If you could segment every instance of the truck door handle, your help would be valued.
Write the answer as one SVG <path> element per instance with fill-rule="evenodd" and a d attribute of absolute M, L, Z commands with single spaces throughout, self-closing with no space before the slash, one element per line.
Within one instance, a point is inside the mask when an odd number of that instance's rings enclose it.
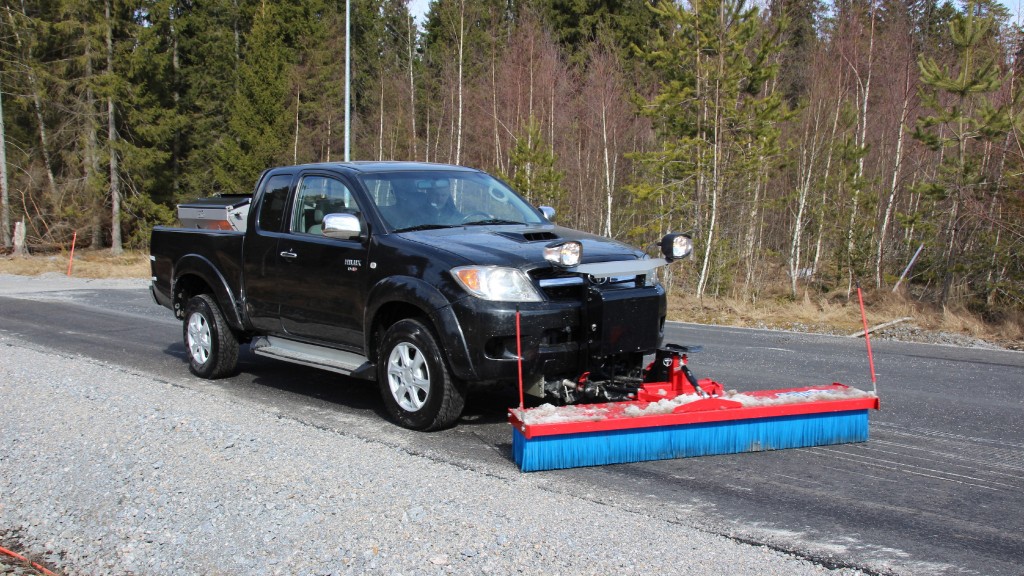
<path fill-rule="evenodd" d="M 293 252 L 289 251 L 283 251 L 279 253 L 281 257 L 289 259 L 293 259 L 297 257 L 297 254 Z"/>

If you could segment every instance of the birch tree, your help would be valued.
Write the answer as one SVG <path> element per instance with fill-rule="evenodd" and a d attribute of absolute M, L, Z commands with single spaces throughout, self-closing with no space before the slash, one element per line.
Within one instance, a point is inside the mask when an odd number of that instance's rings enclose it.
<path fill-rule="evenodd" d="M 6 132 L 4 120 L 3 105 L 3 72 L 0 70 L 0 228 L 4 249 L 12 248 L 10 199 L 7 171 L 6 144 Z"/>

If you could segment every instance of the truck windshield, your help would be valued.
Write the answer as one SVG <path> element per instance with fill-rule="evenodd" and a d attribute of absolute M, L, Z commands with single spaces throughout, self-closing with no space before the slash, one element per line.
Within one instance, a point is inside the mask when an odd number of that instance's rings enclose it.
<path fill-rule="evenodd" d="M 425 171 L 363 174 L 361 179 L 382 217 L 393 231 L 421 230 L 471 225 L 538 224 L 545 222 L 542 216 L 522 198 L 499 181 L 484 173 L 453 171 Z"/>

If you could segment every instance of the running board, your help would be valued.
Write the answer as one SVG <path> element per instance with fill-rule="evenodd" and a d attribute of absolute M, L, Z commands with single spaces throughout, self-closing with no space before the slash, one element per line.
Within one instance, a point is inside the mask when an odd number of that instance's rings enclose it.
<path fill-rule="evenodd" d="M 375 380 L 375 365 L 364 356 L 350 352 L 271 336 L 261 336 L 253 339 L 250 346 L 252 351 L 258 355 L 326 370 L 363 379 Z"/>

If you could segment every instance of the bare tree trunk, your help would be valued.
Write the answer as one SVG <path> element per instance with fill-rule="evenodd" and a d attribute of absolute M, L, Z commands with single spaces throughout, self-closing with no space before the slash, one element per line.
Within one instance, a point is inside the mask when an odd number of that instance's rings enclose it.
<path fill-rule="evenodd" d="M 58 198 L 58 194 L 49 151 L 49 146 L 47 133 L 42 113 L 42 107 L 41 98 L 35 86 L 34 74 L 30 72 L 31 83 L 32 85 L 33 109 L 38 123 L 41 148 L 44 160 L 44 165 L 51 197 L 55 203 Z"/>
<path fill-rule="evenodd" d="M 614 174 L 610 158 L 607 118 L 607 102 L 602 95 L 601 107 L 602 135 L 604 162 L 604 166 L 607 210 L 604 231 L 604 235 L 608 237 L 612 237 L 612 212 L 613 206 Z"/>
<path fill-rule="evenodd" d="M 299 134 L 299 110 L 301 99 L 301 89 L 297 91 L 295 110 L 295 120 L 293 146 L 293 165 L 298 165 L 297 154 Z"/>
<path fill-rule="evenodd" d="M 458 94 L 457 129 L 455 159 L 455 164 L 459 164 L 461 160 L 461 153 L 463 121 L 463 77 L 465 28 L 464 24 L 465 16 L 465 0 L 460 1 L 459 39 L 458 50 Z"/>
<path fill-rule="evenodd" d="M 754 249 L 755 238 L 758 234 L 758 230 L 761 194 L 766 175 L 765 158 L 763 152 L 765 148 L 761 148 L 761 152 L 758 156 L 757 169 L 755 173 L 752 200 L 745 237 L 744 258 L 746 267 L 745 276 L 742 292 L 743 301 L 750 299 L 750 289 L 753 283 L 755 266 Z M 774 94 L 776 87 L 774 80 L 771 84 L 765 83 L 764 93 Z"/>
<path fill-rule="evenodd" d="M 456 148 L 460 143 L 458 140 L 461 132 L 457 123 L 459 119 L 458 110 L 458 99 L 460 95 L 457 91 L 461 90 L 461 86 L 458 86 L 457 90 L 450 95 L 450 105 L 453 112 L 449 121 L 449 134 L 447 163 L 456 163 L 455 156 L 456 152 Z M 440 130 L 438 136 L 440 138 Z"/>
<path fill-rule="evenodd" d="M 431 142 L 430 143 L 431 131 L 431 107 L 428 100 L 428 105 L 426 106 L 425 149 L 425 155 L 424 162 L 430 162 Z"/>
<path fill-rule="evenodd" d="M 754 262 L 754 246 L 757 229 L 761 189 L 763 178 L 763 169 L 764 163 L 763 155 L 760 158 L 758 173 L 755 182 L 753 199 L 751 207 L 746 235 L 745 248 L 746 273 L 743 290 L 743 297 L 745 301 L 748 298 L 753 280 Z"/>
<path fill-rule="evenodd" d="M 33 110 L 38 126 L 38 132 L 50 196 L 55 203 L 58 195 L 49 150 L 48 137 L 42 111 L 42 102 L 38 87 L 38 80 L 31 66 L 30 55 L 26 54 L 25 68 L 32 98 Z M 7 6 L 8 19 L 15 38 L 15 44 L 19 49 L 23 49 L 22 40 L 9 6 Z M 27 19 L 28 17 L 24 2 L 22 2 L 22 15 Z"/>
<path fill-rule="evenodd" d="M 959 191 L 955 191 L 953 199 L 953 203 L 950 212 L 947 229 L 947 240 L 943 282 L 940 297 L 940 304 L 944 307 L 947 302 L 952 284 L 953 278 L 953 268 L 956 258 L 957 223 L 960 204 L 960 196 Z"/>
<path fill-rule="evenodd" d="M 491 79 L 492 115 L 495 147 L 494 152 L 494 164 L 499 173 L 504 173 L 506 169 L 502 154 L 501 139 L 498 112 L 498 94 L 496 78 L 496 61 L 495 54 L 496 50 L 492 50 L 491 65 Z"/>
<path fill-rule="evenodd" d="M 917 179 L 916 174 L 912 179 L 909 189 L 911 190 L 908 213 L 916 213 L 919 209 L 923 193 L 922 191 L 914 195 L 913 190 L 916 185 Z M 911 221 L 911 223 L 904 234 L 904 242 L 909 250 L 915 236 L 915 221 Z"/>
<path fill-rule="evenodd" d="M 436 126 L 434 132 L 434 141 L 432 146 L 434 159 L 435 162 L 439 161 L 441 157 L 441 144 L 440 140 L 443 134 L 444 107 L 441 108 L 439 117 L 436 120 Z M 429 131 L 429 121 L 430 119 L 428 114 L 428 133 Z M 451 155 L 451 151 L 449 148 L 449 162 Z"/>
<path fill-rule="evenodd" d="M 724 56 L 724 51 L 719 49 L 718 60 L 718 77 L 716 81 L 713 107 L 714 121 L 713 129 L 714 133 L 713 158 L 711 192 L 711 204 L 704 256 L 696 293 L 699 298 L 703 298 L 710 274 L 710 263 L 714 245 L 714 236 L 716 229 L 718 210 L 718 200 L 723 188 L 724 173 L 723 166 L 723 145 L 722 141 L 724 137 L 721 96 L 722 88 L 720 83 L 725 71 Z M 724 19 L 724 4 L 719 5 L 719 18 Z"/>
<path fill-rule="evenodd" d="M 805 129 L 803 143 L 804 149 L 801 155 L 802 178 L 798 185 L 798 207 L 791 242 L 789 260 L 789 269 L 791 284 L 791 295 L 796 298 L 798 290 L 798 280 L 800 276 L 800 266 L 802 242 L 803 223 L 812 177 L 817 155 L 817 135 L 819 131 L 822 110 L 819 102 L 815 107 L 813 132 L 809 124 Z"/>
<path fill-rule="evenodd" d="M 93 182 L 100 178 L 101 171 L 99 153 L 99 127 L 95 97 L 91 84 L 94 75 L 90 42 L 85 42 L 85 67 L 87 83 L 86 96 L 88 130 L 86 146 L 84 168 L 86 188 L 89 193 L 90 201 L 93 205 L 93 212 L 90 216 L 90 243 L 92 248 L 99 249 L 103 245 L 102 222 L 102 216 L 105 194 L 99 189 L 93 189 Z"/>
<path fill-rule="evenodd" d="M 966 131 L 966 121 L 961 116 L 958 120 L 958 125 L 955 135 L 957 142 L 957 180 L 952 196 L 952 203 L 948 222 L 944 274 L 940 297 L 940 303 L 944 308 L 947 303 L 954 278 L 953 270 L 958 255 L 956 246 L 958 238 L 958 223 L 960 207 L 967 184 L 964 180 L 966 168 L 966 148 L 967 144 Z M 962 94 L 959 98 L 959 105 L 962 109 L 965 99 Z"/>
<path fill-rule="evenodd" d="M 172 20 L 171 32 L 172 36 L 172 79 L 174 86 L 172 94 L 175 115 L 180 112 L 180 97 L 179 88 L 180 69 L 179 44 L 176 26 Z M 182 152 L 181 131 L 176 124 L 174 132 L 172 155 L 172 165 L 173 181 L 172 188 L 176 200 L 180 191 L 180 175 L 182 159 L 181 158 Z"/>
<path fill-rule="evenodd" d="M 860 130 L 857 145 L 862 152 L 858 160 L 857 168 L 853 190 L 853 199 L 847 234 L 848 283 L 847 290 L 847 297 L 852 293 L 853 281 L 853 263 L 852 259 L 855 246 L 854 229 L 859 209 L 859 195 L 864 173 L 864 150 L 866 143 L 868 108 L 871 84 L 876 9 L 871 1 L 871 22 L 869 40 L 867 71 L 866 78 L 861 86 L 861 108 L 859 112 L 859 119 Z M 858 84 L 860 82 L 858 73 Z"/>
<path fill-rule="evenodd" d="M 904 133 L 908 116 L 911 80 L 909 65 L 906 69 L 904 97 L 899 122 L 894 164 L 889 193 L 879 234 L 875 267 L 876 287 L 882 288 L 882 265 L 884 250 L 884 245 L 895 202 L 895 198 L 902 166 Z"/>
<path fill-rule="evenodd" d="M 827 157 L 822 180 L 823 184 L 822 189 L 822 198 L 819 211 L 817 238 L 815 250 L 815 254 L 812 267 L 812 274 L 817 274 L 821 258 L 824 232 L 826 228 L 824 223 L 828 192 L 830 172 L 834 152 L 835 142 L 835 136 L 837 131 L 841 108 L 842 100 L 842 94 L 840 93 L 836 101 L 836 105 L 831 133 L 829 140 Z"/>
<path fill-rule="evenodd" d="M 6 148 L 6 135 L 3 114 L 3 106 L 2 75 L 0 75 L 0 229 L 2 229 L 2 238 L 4 249 L 12 248 L 11 219 L 9 199 L 9 189 L 7 171 Z"/>
<path fill-rule="evenodd" d="M 415 26 L 411 12 L 409 15 L 408 44 L 408 58 L 409 78 L 410 100 L 411 135 L 413 150 L 413 160 L 418 160 L 418 146 L 416 126 L 416 106 L 415 93 L 413 48 L 414 46 L 414 38 L 413 33 Z"/>
<path fill-rule="evenodd" d="M 380 91 L 379 114 L 378 147 L 378 161 L 382 161 L 384 156 L 384 121 L 385 111 L 384 107 L 385 93 L 385 81 L 383 68 L 380 75 Z"/>
<path fill-rule="evenodd" d="M 121 211 L 121 198 L 118 155 L 116 147 L 118 136 L 116 125 L 115 105 L 113 95 L 108 95 L 107 99 L 108 119 L 108 144 L 110 159 L 111 233 L 111 253 L 116 256 L 123 252 L 120 221 Z M 107 65 L 107 72 L 113 75 L 113 47 L 111 11 L 111 0 L 106 0 L 105 5 L 106 31 Z"/>

